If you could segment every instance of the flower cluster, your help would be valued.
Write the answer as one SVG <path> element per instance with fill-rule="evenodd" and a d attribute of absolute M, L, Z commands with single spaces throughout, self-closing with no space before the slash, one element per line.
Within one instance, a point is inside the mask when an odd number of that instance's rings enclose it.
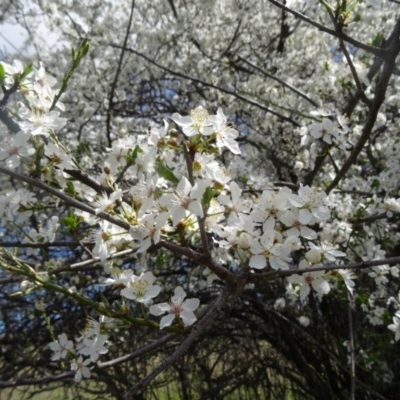
<path fill-rule="evenodd" d="M 103 263 L 110 262 L 112 275 L 100 284 L 120 289 L 121 304 L 139 304 L 145 321 L 149 313 L 156 317 L 162 316 L 158 327 L 163 330 L 177 320 L 178 328 L 192 325 L 197 321 L 195 313 L 201 302 L 196 298 L 186 299 L 186 293 L 181 286 L 176 287 L 169 302 L 152 304 L 162 290 L 151 270 L 136 276 L 133 269 L 115 269 L 112 257 L 121 250 L 132 249 L 138 257 L 161 247 L 164 241 L 191 251 L 209 251 L 220 268 L 233 271 L 250 271 L 249 276 L 266 271 L 292 270 L 293 274 L 287 279 L 287 296 L 304 301 L 313 289 L 320 298 L 331 291 L 331 277 L 341 282 L 353 295 L 356 275 L 344 268 L 336 274 L 324 271 L 325 266 L 346 255 L 339 247 L 350 239 L 351 229 L 345 220 L 348 216 L 344 206 L 339 206 L 333 194 L 329 199 L 324 191 L 302 185 L 296 189 L 274 185 L 239 173 L 228 172 L 217 159 L 223 153 L 230 160 L 239 159 L 243 151 L 238 141 L 239 133 L 220 107 L 214 115 L 201 106 L 192 109 L 187 117 L 176 113 L 170 118 L 178 129 L 170 129 L 167 120 L 162 128 L 152 126 L 146 134 L 122 136 L 113 141 L 97 177 L 96 186 L 106 187 L 108 192 L 86 187 L 83 182 L 67 181 L 63 171 L 78 168 L 78 163 L 60 142 L 56 132 L 62 129 L 67 122 L 54 107 L 64 110 L 62 103 L 56 102 L 55 79 L 47 73 L 42 63 L 38 69 L 27 70 L 16 60 L 12 65 L 3 63 L 5 74 L 4 84 L 7 91 L 17 86 L 24 99 L 18 110 L 20 131 L 14 135 L 1 131 L 0 159 L 11 170 L 30 164 L 29 158 L 35 155 L 37 170 L 74 197 L 91 205 L 90 211 L 76 211 L 77 218 L 91 228 L 87 237 L 93 245 L 91 254 Z M 75 347 L 64 333 L 48 346 L 54 353 L 52 360 L 56 361 L 76 354 L 77 358 L 71 365 L 76 381 L 90 377 L 89 365 L 108 352 L 110 332 L 116 325 L 115 320 L 101 315 L 100 322 L 90 319 Z M 301 129 L 301 146 L 312 144 L 295 166 L 313 168 L 319 149 L 329 152 L 332 147 L 346 152 L 351 144 L 346 137 L 350 129 L 344 118 L 319 112 L 312 115 L 320 120 Z M 10 222 L 18 209 L 21 223 L 31 216 L 30 208 L 36 199 L 21 191 L 0 196 L 0 218 Z M 395 196 L 371 197 L 367 206 L 360 204 L 359 219 L 368 208 L 369 216 L 376 214 L 391 218 L 400 211 L 400 200 Z M 27 235 L 32 240 L 53 242 L 60 226 L 59 218 L 54 216 Z M 397 267 L 380 266 L 372 269 L 368 274 L 380 287 L 387 283 L 387 274 L 398 275 Z M 376 307 L 367 314 L 371 324 L 382 324 L 384 309 Z M 388 328 L 395 332 L 395 339 L 399 340 L 399 316 L 397 312 Z M 331 201 L 343 218 L 331 222 Z M 128 230 L 104 218 L 104 212 L 127 225 Z M 203 271 L 210 283 L 217 278 L 216 269 Z M 286 307 L 286 299 L 280 299 L 273 306 L 277 310 Z M 306 328 L 312 321 L 303 315 L 298 322 Z M 47 137 L 42 152 L 38 134 Z M 367 259 L 384 258 L 384 253 L 373 255 Z"/>

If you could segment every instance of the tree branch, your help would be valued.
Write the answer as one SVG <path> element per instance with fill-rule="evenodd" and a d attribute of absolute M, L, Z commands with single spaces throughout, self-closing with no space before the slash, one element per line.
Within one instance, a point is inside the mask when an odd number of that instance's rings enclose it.
<path fill-rule="evenodd" d="M 262 281 L 263 280 L 267 281 L 289 276 L 296 275 L 300 275 L 304 273 L 319 271 L 329 271 L 345 269 L 364 269 L 377 266 L 386 265 L 393 265 L 400 264 L 400 255 L 399 257 L 395 257 L 377 260 L 365 261 L 359 263 L 355 263 L 336 265 L 328 265 L 317 267 L 298 269 L 296 268 L 288 270 L 274 270 L 266 272 L 250 274 L 248 281 L 253 283 Z"/>
<path fill-rule="evenodd" d="M 340 181 L 345 175 L 349 169 L 356 160 L 359 154 L 362 150 L 370 135 L 374 126 L 379 111 L 385 99 L 386 91 L 395 66 L 396 58 L 400 51 L 400 42 L 399 38 L 400 26 L 400 21 L 397 21 L 396 26 L 396 37 L 391 44 L 390 48 L 390 52 L 386 60 L 385 59 L 383 70 L 380 78 L 376 85 L 375 95 L 368 113 L 366 122 L 361 135 L 353 150 L 348 158 L 345 162 L 340 170 L 326 190 L 327 194 L 337 186 Z"/>
<path fill-rule="evenodd" d="M 195 339 L 201 335 L 208 326 L 215 318 L 232 293 L 231 290 L 226 287 L 220 296 L 215 301 L 205 316 L 195 324 L 187 338 L 179 345 L 177 349 L 146 377 L 130 389 L 124 396 L 124 400 L 128 400 L 145 389 L 150 382 L 164 370 L 172 364 L 186 352 Z"/>
<path fill-rule="evenodd" d="M 372 46 L 362 43 L 342 32 L 330 29 L 323 25 L 294 10 L 275 0 L 267 0 L 272 4 L 276 6 L 281 9 L 285 10 L 304 21 L 313 26 L 317 27 L 319 30 L 329 34 L 330 35 L 336 37 L 345 41 L 351 44 L 356 47 L 364 50 L 377 56 L 381 57 L 385 57 L 390 51 L 378 47 Z"/>

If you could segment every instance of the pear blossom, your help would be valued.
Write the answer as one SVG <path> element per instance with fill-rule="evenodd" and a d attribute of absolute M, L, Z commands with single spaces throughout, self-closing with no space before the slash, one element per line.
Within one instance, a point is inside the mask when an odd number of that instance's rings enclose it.
<path fill-rule="evenodd" d="M 326 204 L 326 193 L 316 191 L 308 186 L 303 186 L 298 190 L 298 195 L 290 194 L 288 197 L 289 202 L 294 206 L 300 208 L 298 219 L 303 224 L 309 224 L 314 216 L 317 220 L 327 220 L 330 216 L 330 211 Z"/>
<path fill-rule="evenodd" d="M 86 379 L 90 378 L 91 374 L 90 370 L 87 366 L 91 363 L 91 359 L 86 359 L 84 362 L 82 356 L 80 356 L 77 361 L 71 363 L 71 369 L 72 371 L 76 371 L 74 378 L 75 382 L 79 383 L 82 379 L 82 377 L 86 378 Z"/>
<path fill-rule="evenodd" d="M 184 300 L 186 296 L 186 292 L 184 291 L 182 287 L 178 286 L 174 292 L 174 296 L 171 297 L 170 303 L 162 303 L 151 306 L 149 311 L 153 315 L 158 316 L 163 314 L 167 312 L 168 314 L 161 318 L 160 325 L 160 329 L 171 325 L 173 320 L 178 317 L 181 318 L 182 322 L 187 326 L 192 325 L 197 319 L 193 312 L 197 309 L 200 303 L 200 300 L 196 298 L 188 299 Z"/>
<path fill-rule="evenodd" d="M 227 212 L 229 212 L 228 223 L 230 225 L 234 225 L 240 223 L 239 214 L 241 212 L 248 212 L 251 206 L 251 202 L 248 200 L 242 199 L 241 196 L 242 191 L 235 181 L 233 181 L 229 184 L 229 188 L 231 193 L 231 197 L 222 194 L 218 196 L 218 200 L 220 204 L 227 207 Z"/>
<path fill-rule="evenodd" d="M 111 274 L 112 278 L 108 278 L 101 284 L 104 286 L 112 285 L 115 286 L 121 286 L 119 285 L 127 286 L 130 284 L 132 275 L 133 275 L 133 271 L 129 269 L 121 271 L 122 270 L 117 269 L 114 273 Z"/>
<path fill-rule="evenodd" d="M 291 261 L 290 255 L 291 251 L 291 240 L 281 243 L 281 237 L 280 233 L 274 230 L 275 221 L 271 219 L 264 224 L 264 232 L 259 241 L 253 239 L 249 240 L 251 248 L 252 255 L 249 262 L 249 268 L 262 269 L 267 267 L 267 261 L 272 268 L 277 270 L 282 269 L 288 269 L 289 264 L 287 263 Z M 275 243 L 276 239 L 278 243 Z"/>
<path fill-rule="evenodd" d="M 45 150 L 45 155 L 53 162 L 58 165 L 61 169 L 72 169 L 73 167 L 73 160 L 71 155 L 65 153 L 65 151 L 63 150 L 55 144 L 51 142 L 49 142 L 49 143 L 45 145 L 44 152 Z"/>
<path fill-rule="evenodd" d="M 335 129 L 336 129 L 335 125 L 331 120 L 327 118 L 323 118 L 322 122 L 320 123 L 316 123 L 311 125 L 309 129 L 312 136 L 316 139 L 321 139 L 325 142 L 329 144 L 333 143 L 332 142 L 331 138 L 335 133 Z"/>
<path fill-rule="evenodd" d="M 158 200 L 161 206 L 167 207 L 172 216 L 173 226 L 177 225 L 179 221 L 183 219 L 186 215 L 186 210 L 188 210 L 198 217 L 202 218 L 204 214 L 200 200 L 210 182 L 203 180 L 197 181 L 193 187 L 185 176 L 183 177 L 176 189 L 176 195 L 169 194 L 165 195 Z"/>
<path fill-rule="evenodd" d="M 388 329 L 389 329 L 395 333 L 395 341 L 399 341 L 400 339 L 400 311 L 397 311 L 394 317 L 393 318 L 393 324 L 388 325 Z"/>
<path fill-rule="evenodd" d="M 12 64 L 4 63 L 6 62 L 1 62 L 4 68 L 5 72 L 5 77 L 4 81 L 5 87 L 6 89 L 10 89 L 14 84 L 16 79 L 18 79 L 20 75 L 24 72 L 24 67 L 21 61 L 14 59 Z"/>
<path fill-rule="evenodd" d="M 283 212 L 278 212 L 278 219 L 286 225 L 289 229 L 285 231 L 285 234 L 290 237 L 291 236 L 298 237 L 300 236 L 310 240 L 315 240 L 317 237 L 317 233 L 313 230 L 303 224 L 299 220 L 299 211 L 296 207 L 291 210 L 287 210 Z"/>
<path fill-rule="evenodd" d="M 346 256 L 346 253 L 340 251 L 334 248 L 335 247 L 327 242 L 322 242 L 320 246 L 318 246 L 311 242 L 309 242 L 310 249 L 305 255 L 308 261 L 313 264 L 319 263 L 323 258 L 331 262 L 336 261 L 336 257 L 342 257 Z"/>
<path fill-rule="evenodd" d="M 354 273 L 354 271 L 350 269 L 339 269 L 338 271 L 339 273 L 342 277 L 347 288 L 352 295 L 353 293 L 355 284 L 353 280 L 354 279 L 358 278 L 357 277 Z"/>
<path fill-rule="evenodd" d="M 330 285 L 326 280 L 321 277 L 324 275 L 324 271 L 315 271 L 313 272 L 306 272 L 299 275 L 296 274 L 288 277 L 288 281 L 293 284 L 297 284 L 301 285 L 300 292 L 300 299 L 303 300 L 309 295 L 311 286 L 318 294 L 323 295 L 329 293 L 330 289 Z M 302 260 L 299 265 L 299 269 L 310 268 L 310 264 L 306 261 Z"/>
<path fill-rule="evenodd" d="M 221 108 L 218 108 L 217 115 L 209 117 L 209 119 L 212 123 L 216 136 L 216 144 L 218 148 L 226 147 L 234 154 L 242 154 L 238 143 L 235 139 L 238 137 L 239 133 L 228 124 L 228 121 Z"/>
<path fill-rule="evenodd" d="M 66 334 L 62 332 L 62 334 L 58 336 L 58 341 L 53 342 L 49 343 L 49 347 L 54 353 L 51 359 L 52 361 L 56 361 L 62 358 L 65 358 L 67 354 L 69 351 L 73 351 L 74 346 L 72 341 L 68 339 Z"/>
<path fill-rule="evenodd" d="M 160 240 L 161 230 L 167 222 L 168 217 L 168 213 L 162 212 L 156 216 L 152 214 L 147 214 L 139 221 L 138 225 L 131 226 L 130 233 L 133 239 L 140 241 L 140 246 L 136 253 L 141 253 L 146 251 L 150 247 L 152 239 L 156 245 Z"/>
<path fill-rule="evenodd" d="M 28 157 L 34 154 L 35 150 L 32 145 L 28 142 L 31 136 L 31 135 L 20 130 L 16 135 L 6 138 L 2 143 L 2 148 L 0 151 L 0 160 L 5 160 L 8 168 L 13 169 L 17 168 L 20 164 L 20 157 Z"/>
<path fill-rule="evenodd" d="M 209 115 L 208 111 L 201 106 L 198 107 L 190 111 L 190 116 L 182 117 L 179 113 L 174 113 L 171 118 L 174 122 L 182 128 L 184 134 L 189 137 L 193 136 L 200 133 L 204 135 L 211 135 L 214 131 Z"/>
<path fill-rule="evenodd" d="M 107 209 L 112 209 L 114 206 L 116 201 L 122 198 L 123 194 L 121 189 L 118 189 L 110 194 L 110 196 L 103 192 L 100 198 L 95 201 L 94 204 L 96 206 L 95 213 L 97 214 Z"/>
<path fill-rule="evenodd" d="M 38 110 L 29 110 L 23 106 L 19 111 L 19 115 L 21 119 L 19 123 L 20 127 L 23 131 L 32 135 L 40 135 L 49 136 L 49 129 L 59 130 L 65 126 L 67 119 L 59 117 L 60 112 L 56 111 L 45 112 Z"/>
<path fill-rule="evenodd" d="M 98 337 L 90 338 L 83 338 L 82 342 L 78 344 L 77 349 L 77 353 L 85 356 L 89 356 L 89 360 L 93 363 L 97 361 L 100 355 L 105 354 L 110 350 L 104 345 L 107 344 L 108 335 L 99 335 Z"/>
<path fill-rule="evenodd" d="M 298 319 L 298 320 L 300 324 L 301 325 L 305 327 L 308 327 L 309 326 L 311 322 L 309 318 L 305 316 L 300 316 Z"/>
<path fill-rule="evenodd" d="M 40 228 L 40 235 L 45 238 L 45 240 L 49 242 L 53 242 L 55 240 L 55 236 L 58 229 L 60 227 L 59 218 L 58 216 L 52 216 L 50 220 L 48 222 L 46 227 L 44 228 Z"/>
<path fill-rule="evenodd" d="M 160 293 L 161 289 L 160 285 L 153 285 L 154 280 L 154 276 L 152 272 L 145 272 L 147 273 L 142 273 L 139 277 L 133 274 L 131 277 L 130 282 L 128 282 L 127 287 L 121 291 L 121 295 L 131 300 L 134 300 L 141 303 L 146 304 Z"/>
<path fill-rule="evenodd" d="M 278 298 L 275 302 L 273 306 L 274 309 L 276 310 L 280 310 L 285 308 L 286 304 L 286 302 L 284 298 Z"/>

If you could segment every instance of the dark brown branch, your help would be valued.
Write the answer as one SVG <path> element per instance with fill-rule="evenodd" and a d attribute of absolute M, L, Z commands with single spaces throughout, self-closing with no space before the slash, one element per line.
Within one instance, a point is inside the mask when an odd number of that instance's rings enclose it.
<path fill-rule="evenodd" d="M 382 73 L 380 78 L 376 85 L 375 95 L 368 113 L 366 122 L 361 135 L 353 150 L 348 158 L 343 165 L 341 169 L 329 186 L 326 191 L 328 193 L 337 186 L 340 181 L 345 175 L 349 169 L 353 164 L 364 147 L 365 144 L 369 138 L 373 128 L 379 111 L 385 99 L 386 91 L 395 66 L 396 58 L 400 51 L 400 42 L 399 38 L 400 26 L 400 21 L 397 21 L 396 26 L 396 39 L 391 43 L 389 55 L 385 61 Z"/>
<path fill-rule="evenodd" d="M 238 280 L 238 276 L 233 273 L 226 268 L 216 262 L 210 257 L 203 254 L 198 253 L 193 250 L 189 248 L 180 246 L 176 244 L 169 242 L 162 241 L 158 243 L 163 247 L 173 252 L 187 257 L 199 264 L 207 267 L 221 279 L 221 280 L 232 283 L 236 283 Z"/>
<path fill-rule="evenodd" d="M 91 371 L 94 372 L 97 370 L 105 369 L 134 359 L 146 354 L 151 351 L 161 346 L 175 338 L 178 335 L 174 334 L 169 334 L 143 347 L 142 348 L 124 356 L 106 362 L 100 363 L 95 367 L 91 367 Z M 58 375 L 49 376 L 40 378 L 23 378 L 17 379 L 13 381 L 0 381 L 0 388 L 33 385 L 40 385 L 63 380 L 70 379 L 75 375 L 75 371 L 70 372 L 65 372 Z"/>
<path fill-rule="evenodd" d="M 248 282 L 259 282 L 269 280 L 273 280 L 279 278 L 291 276 L 296 274 L 300 275 L 304 273 L 319 271 L 329 271 L 347 269 L 364 269 L 377 266 L 386 265 L 393 265 L 400 264 L 400 255 L 399 257 L 395 257 L 377 260 L 365 261 L 366 262 L 355 263 L 336 265 L 327 265 L 319 267 L 315 267 L 302 269 L 278 270 L 268 271 L 269 272 L 256 273 L 249 275 Z"/>
<path fill-rule="evenodd" d="M 114 191 L 111 188 L 100 183 L 96 180 L 84 172 L 80 170 L 76 170 L 64 169 L 64 173 L 65 172 L 69 175 L 82 183 L 93 189 L 98 193 L 100 193 L 107 192 L 105 193 L 110 194 Z"/>
<path fill-rule="evenodd" d="M 384 57 L 391 51 L 377 47 L 368 45 L 364 43 L 360 42 L 344 33 L 340 31 L 339 32 L 328 28 L 325 26 L 292 9 L 275 0 L 267 0 L 272 4 L 280 8 L 289 12 L 295 16 L 306 22 L 311 25 L 317 27 L 319 30 L 329 34 L 330 35 L 336 37 L 345 41 L 357 47 L 380 57 Z"/>
<path fill-rule="evenodd" d="M 80 245 L 80 243 L 76 241 L 65 241 L 43 242 L 31 242 L 9 241 L 1 241 L 0 239 L 0 247 L 4 247 L 27 248 L 36 248 L 59 247 L 76 247 Z M 85 244 L 90 244 L 89 242 L 85 242 Z"/>
<path fill-rule="evenodd" d="M 60 191 L 51 187 L 39 179 L 35 179 L 0 166 L 0 172 L 1 172 L 18 180 L 29 184 L 43 190 L 48 193 L 53 195 L 62 200 L 68 205 L 86 212 L 99 218 L 107 221 L 126 230 L 129 230 L 130 226 L 129 224 L 118 219 L 106 213 L 102 212 L 96 214 L 95 209 L 79 201 L 74 199 Z"/>
<path fill-rule="evenodd" d="M 239 55 L 238 58 L 267 77 L 274 80 L 278 82 L 283 86 L 287 88 L 306 100 L 307 101 L 312 105 L 315 107 L 319 107 L 320 105 L 318 102 L 310 98 L 308 95 L 291 85 L 274 75 L 269 73 L 258 66 L 254 64 L 248 60 L 244 58 Z"/>
<path fill-rule="evenodd" d="M 369 108 L 371 105 L 371 100 L 367 98 L 365 92 L 358 75 L 352 60 L 348 52 L 344 42 L 343 39 L 339 39 L 340 44 L 340 48 L 341 48 L 346 58 L 347 62 L 349 66 L 354 80 L 356 84 L 357 90 L 357 94 L 358 98 L 362 100 L 364 104 L 366 104 Z"/>

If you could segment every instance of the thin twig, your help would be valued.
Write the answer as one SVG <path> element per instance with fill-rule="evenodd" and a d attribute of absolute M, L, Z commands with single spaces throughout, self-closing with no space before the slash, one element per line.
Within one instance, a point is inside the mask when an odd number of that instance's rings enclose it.
<path fill-rule="evenodd" d="M 326 190 L 327 194 L 336 187 L 356 160 L 359 154 L 363 149 L 365 144 L 369 138 L 373 128 L 379 111 L 385 99 L 387 88 L 395 66 L 396 58 L 400 51 L 400 42 L 399 38 L 400 28 L 400 21 L 397 21 L 396 26 L 396 36 L 390 46 L 390 52 L 384 64 L 383 70 L 380 78 L 376 85 L 375 95 L 369 110 L 366 121 L 359 139 L 350 155 L 345 162 L 342 167 Z"/>
<path fill-rule="evenodd" d="M 393 265 L 400 264 L 400 255 L 399 257 L 395 257 L 377 260 L 366 261 L 357 263 L 330 265 L 324 265 L 316 267 L 307 268 L 301 269 L 279 270 L 267 271 L 269 272 L 256 273 L 249 275 L 248 281 L 254 283 L 263 281 L 268 280 L 272 280 L 284 277 L 288 277 L 294 275 L 301 275 L 305 273 L 313 272 L 318 271 L 329 271 L 347 269 L 364 269 L 377 266 L 386 265 Z"/>
<path fill-rule="evenodd" d="M 99 218 L 107 221 L 126 230 L 129 230 L 130 226 L 129 224 L 118 219 L 106 213 L 102 212 L 96 214 L 95 209 L 69 196 L 58 190 L 53 188 L 42 181 L 38 179 L 35 179 L 0 166 L 0 172 L 1 172 L 16 179 L 41 189 L 48 193 L 53 195 L 62 200 L 68 205 L 86 212 Z"/>
<path fill-rule="evenodd" d="M 263 69 L 249 61 L 249 60 L 244 58 L 239 55 L 238 57 L 239 59 L 269 78 L 274 80 L 278 82 L 283 86 L 286 87 L 303 98 L 315 107 L 319 107 L 320 105 L 318 102 L 310 98 L 308 95 L 291 85 L 274 75 L 269 73 Z"/>
<path fill-rule="evenodd" d="M 359 97 L 363 102 L 365 104 L 369 107 L 371 106 L 371 100 L 366 96 L 365 92 L 358 75 L 351 57 L 348 52 L 344 42 L 343 39 L 339 39 L 340 46 L 346 58 L 347 62 L 349 66 L 354 80 L 356 84 L 358 95 Z"/>
<path fill-rule="evenodd" d="M 350 389 L 350 400 L 355 400 L 355 386 L 356 382 L 355 367 L 355 355 L 354 334 L 354 330 L 352 313 L 351 296 L 349 291 L 347 291 L 348 309 L 349 336 L 349 340 L 350 360 L 351 360 L 350 365 L 351 388 Z"/>
<path fill-rule="evenodd" d="M 93 372 L 103 369 L 109 368 L 114 366 L 134 359 L 146 354 L 151 351 L 165 344 L 175 338 L 178 334 L 169 334 L 131 353 L 115 359 L 106 362 L 100 363 L 96 366 L 89 369 Z M 0 387 L 2 388 L 31 385 L 41 385 L 53 382 L 69 379 L 73 377 L 76 371 L 72 371 L 70 372 L 66 372 L 56 375 L 39 378 L 23 378 L 12 381 L 0 381 Z"/>
<path fill-rule="evenodd" d="M 388 54 L 388 50 L 373 46 L 360 42 L 353 38 L 342 32 L 338 32 L 334 30 L 330 29 L 323 25 L 290 8 L 279 2 L 275 0 L 267 0 L 272 4 L 276 6 L 289 12 L 307 23 L 316 27 L 320 30 L 333 36 L 343 40 L 357 47 L 380 57 L 384 57 Z"/>
<path fill-rule="evenodd" d="M 188 75 L 181 72 L 175 71 L 158 63 L 145 55 L 131 48 L 127 48 L 126 50 L 144 59 L 153 65 L 172 75 L 182 78 L 201 85 L 205 87 L 209 87 L 224 93 L 228 94 L 256 107 L 273 115 L 298 127 L 300 127 L 299 123 L 291 118 L 285 116 L 251 99 L 245 97 L 235 91 L 229 90 L 224 88 L 197 78 Z M 120 48 L 122 47 L 120 45 L 110 44 L 111 47 Z"/>
<path fill-rule="evenodd" d="M 174 253 L 182 255 L 187 257 L 198 264 L 206 266 L 222 280 L 227 282 L 234 283 L 238 281 L 238 276 L 233 273 L 226 268 L 216 262 L 211 258 L 195 251 L 189 248 L 180 246 L 174 243 L 164 241 L 160 241 L 158 244 Z"/>
<path fill-rule="evenodd" d="M 123 59 L 125 54 L 125 50 L 128 40 L 130 33 L 133 18 L 133 14 L 135 5 L 135 0 L 132 0 L 129 19 L 125 36 L 122 48 L 114 78 L 108 98 L 109 103 L 108 106 L 106 124 L 106 132 L 109 148 L 112 144 L 111 135 L 111 117 L 113 109 L 113 100 L 115 91 L 122 66 Z"/>
<path fill-rule="evenodd" d="M 208 240 L 204 223 L 206 215 L 202 217 L 197 216 L 197 218 L 200 234 L 204 255 L 209 258 L 210 255 L 210 248 L 208 242 Z M 185 143 L 183 143 L 184 156 L 185 158 L 188 174 L 189 181 L 193 188 L 194 184 L 193 167 L 193 161 Z M 204 209 L 203 212 L 204 214 Z"/>

